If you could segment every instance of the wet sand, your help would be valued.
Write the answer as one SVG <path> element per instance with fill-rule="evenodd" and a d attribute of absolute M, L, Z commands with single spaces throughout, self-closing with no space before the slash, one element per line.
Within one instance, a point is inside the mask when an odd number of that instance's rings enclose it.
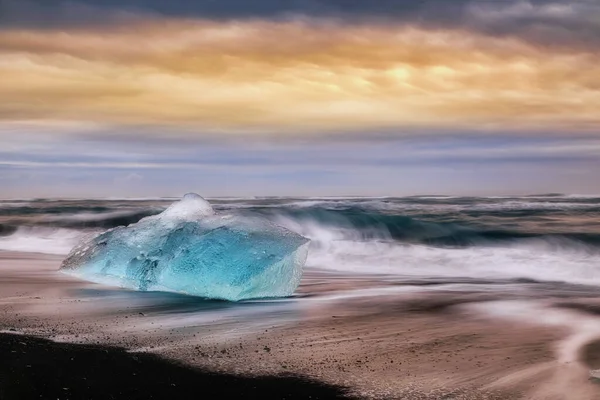
<path fill-rule="evenodd" d="M 30 386 L 13 384 L 40 379 L 49 387 L 58 388 L 66 377 L 48 371 L 48 360 L 65 363 L 57 354 L 109 353 L 108 358 L 82 357 L 81 373 L 89 377 L 84 367 L 105 369 L 116 362 L 126 364 L 124 375 L 137 370 L 134 356 L 147 362 L 148 379 L 110 384 L 116 397 L 144 381 L 155 381 L 152 374 L 163 369 L 192 391 L 195 380 L 201 392 L 203 379 L 214 379 L 226 390 L 240 386 L 239 397 L 250 396 L 245 388 L 264 388 L 263 382 L 282 387 L 296 398 L 329 398 L 346 394 L 359 398 L 414 399 L 600 399 L 600 387 L 589 374 L 600 366 L 600 290 L 591 287 L 523 281 L 419 280 L 388 276 L 350 275 L 307 269 L 297 296 L 288 299 L 234 303 L 210 301 L 169 293 L 139 293 L 82 282 L 56 272 L 62 257 L 0 251 L 0 331 L 0 357 L 7 360 L 0 371 L 0 398 L 30 398 L 27 392 L 14 392 Z M 270 398 L 289 398 L 281 391 Z M 85 394 L 59 398 L 84 398 Z M 54 396 L 55 392 L 38 392 Z"/>

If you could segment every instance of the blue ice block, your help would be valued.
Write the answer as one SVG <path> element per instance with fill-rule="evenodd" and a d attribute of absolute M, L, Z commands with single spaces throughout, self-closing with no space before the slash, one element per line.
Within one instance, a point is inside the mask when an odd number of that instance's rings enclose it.
<path fill-rule="evenodd" d="M 209 298 L 235 301 L 254 298 L 283 297 L 291 295 L 299 284 L 307 255 L 309 240 L 284 228 L 262 219 L 215 213 L 209 203 L 196 194 L 189 194 L 159 215 L 145 218 L 127 227 L 118 227 L 86 240 L 75 247 L 63 262 L 61 271 L 90 281 L 144 291 L 171 291 Z"/>

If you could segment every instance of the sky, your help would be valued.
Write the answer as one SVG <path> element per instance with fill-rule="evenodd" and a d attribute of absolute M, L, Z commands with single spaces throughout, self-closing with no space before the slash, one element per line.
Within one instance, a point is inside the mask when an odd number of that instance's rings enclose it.
<path fill-rule="evenodd" d="M 600 0 L 368 0 L 0 0 L 0 197 L 132 197 L 177 196 L 192 190 L 206 196 L 327 195 L 393 196 L 427 194 L 480 195 L 550 193 L 600 194 Z"/>

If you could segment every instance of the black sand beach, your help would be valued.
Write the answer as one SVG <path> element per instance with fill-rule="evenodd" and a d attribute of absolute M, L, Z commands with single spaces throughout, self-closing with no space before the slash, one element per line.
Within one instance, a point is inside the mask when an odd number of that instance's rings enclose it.
<path fill-rule="evenodd" d="M 132 354 L 116 347 L 58 343 L 47 340 L 15 334 L 0 334 L 0 399 L 7 399 L 177 399 L 200 398 L 207 399 L 230 398 L 293 399 L 350 399 L 342 389 L 312 380 L 290 375 L 257 377 L 247 377 L 230 374 L 212 372 L 165 360 L 153 354 L 140 353 Z"/>

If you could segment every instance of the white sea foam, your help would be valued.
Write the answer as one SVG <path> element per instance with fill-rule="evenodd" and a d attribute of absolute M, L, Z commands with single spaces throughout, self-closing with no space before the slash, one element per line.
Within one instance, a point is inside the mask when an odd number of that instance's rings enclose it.
<path fill-rule="evenodd" d="M 285 217 L 278 217 L 275 222 L 312 240 L 306 266 L 334 270 L 354 274 L 387 274 L 409 277 L 428 277 L 494 279 L 515 279 L 522 278 L 540 281 L 558 281 L 579 284 L 600 285 L 600 251 L 581 243 L 564 239 L 530 239 L 511 242 L 501 245 L 478 246 L 462 248 L 435 247 L 418 244 L 404 244 L 392 241 L 388 232 L 384 230 L 358 231 L 350 227 L 333 227 L 314 221 L 301 221 Z M 0 237 L 0 250 L 37 252 L 53 254 L 67 254 L 85 233 L 77 230 L 36 227 L 21 227 L 10 236 Z"/>
<path fill-rule="evenodd" d="M 0 250 L 27 252 L 64 255 L 68 254 L 72 248 L 86 233 L 78 230 L 35 227 L 19 227 L 13 234 L 4 237 L 0 237 Z"/>
<path fill-rule="evenodd" d="M 347 228 L 333 228 L 314 221 L 300 222 L 291 218 L 279 217 L 277 222 L 284 226 L 305 236 L 312 240 L 307 266 L 361 274 L 370 273 L 417 277 L 471 278 L 480 279 L 529 279 L 539 281 L 557 281 L 577 284 L 600 285 L 600 251 L 582 243 L 565 239 L 529 239 L 510 242 L 502 245 L 494 245 L 457 248 L 434 247 L 418 244 L 404 244 L 392 241 L 386 231 L 361 232 Z M 376 239 L 366 240 L 365 236 Z"/>
<path fill-rule="evenodd" d="M 367 273 L 388 274 L 415 277 L 473 278 L 480 279 L 530 279 L 540 281 L 556 281 L 580 284 L 600 285 L 600 254 L 594 254 L 583 249 L 573 250 L 567 247 L 555 248 L 546 243 L 526 243 L 503 247 L 442 248 L 420 245 L 403 245 L 395 243 L 381 242 L 332 241 L 316 243 L 310 251 L 307 266 L 357 273 Z"/>

